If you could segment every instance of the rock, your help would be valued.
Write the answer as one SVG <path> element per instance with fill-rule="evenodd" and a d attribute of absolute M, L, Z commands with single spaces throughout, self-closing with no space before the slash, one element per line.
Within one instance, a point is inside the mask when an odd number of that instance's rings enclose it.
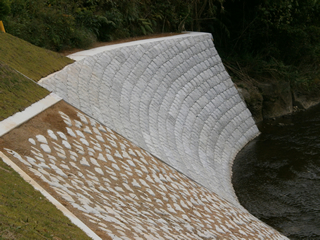
<path fill-rule="evenodd" d="M 302 94 L 296 91 L 292 91 L 293 99 L 293 105 L 297 107 L 300 109 L 305 110 L 315 105 L 320 103 L 320 97 L 318 96 L 311 96 Z"/>
<path fill-rule="evenodd" d="M 263 119 L 268 119 L 277 117 L 289 114 L 293 112 L 292 97 L 290 84 L 289 82 L 279 81 L 280 82 L 264 83 L 257 83 L 257 87 L 262 95 L 263 99 L 262 113 Z"/>
<path fill-rule="evenodd" d="M 241 97 L 245 102 L 253 117 L 255 121 L 255 122 L 259 122 L 263 120 L 262 112 L 262 108 L 263 98 L 257 87 L 250 83 L 241 82 L 236 84 L 236 87 Z"/>

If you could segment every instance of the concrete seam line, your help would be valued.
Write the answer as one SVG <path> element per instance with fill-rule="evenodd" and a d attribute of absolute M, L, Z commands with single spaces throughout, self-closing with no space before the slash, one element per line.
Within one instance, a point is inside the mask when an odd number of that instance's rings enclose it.
<path fill-rule="evenodd" d="M 18 112 L 11 116 L 0 122 L 0 137 L 7 133 L 13 129 L 19 126 L 40 113 L 63 99 L 53 93 L 51 93 L 45 97 L 37 102 L 31 105 L 21 112 Z"/>
<path fill-rule="evenodd" d="M 82 230 L 90 237 L 95 240 L 103 240 L 86 225 L 72 213 L 58 201 L 53 197 L 45 190 L 35 181 L 19 167 L 13 162 L 4 154 L 0 151 L 0 156 L 7 165 L 8 165 L 12 168 L 27 182 L 32 185 L 35 190 L 37 190 L 62 212 L 67 218 L 69 218 L 71 222 L 77 226 Z"/>

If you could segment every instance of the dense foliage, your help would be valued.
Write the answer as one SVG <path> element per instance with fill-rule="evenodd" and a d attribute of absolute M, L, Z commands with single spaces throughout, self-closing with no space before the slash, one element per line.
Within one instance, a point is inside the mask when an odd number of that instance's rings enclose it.
<path fill-rule="evenodd" d="M 10 2 L 11 12 L 4 20 L 6 31 L 12 34 L 39 46 L 58 51 L 73 48 L 85 48 L 96 41 L 109 41 L 117 39 L 163 32 L 179 32 L 184 30 L 199 31 L 207 31 L 213 33 L 216 46 L 231 74 L 237 79 L 282 79 L 309 88 L 318 77 L 319 73 L 320 54 L 320 0 L 314 0 L 154 0 L 0 0 L 0 4 Z"/>
<path fill-rule="evenodd" d="M 221 53 L 230 66 L 230 68 L 256 79 L 271 78 L 279 80 L 291 81 L 293 87 L 302 87 L 307 90 L 316 83 L 319 77 L 320 51 L 320 0 L 226 0 L 224 4 L 225 10 L 228 14 L 221 14 L 217 17 L 223 22 L 230 33 L 230 37 L 220 31 L 215 31 L 215 39 Z M 235 74 L 241 79 L 240 74 Z"/>
<path fill-rule="evenodd" d="M 9 0 L 0 0 L 0 20 L 4 19 L 4 17 L 10 13 L 10 4 Z"/>
<path fill-rule="evenodd" d="M 172 1 L 166 0 L 116 0 L 118 1 L 109 0 L 11 0 L 11 14 L 5 19 L 5 23 L 7 32 L 24 39 L 36 45 L 58 51 L 65 49 L 77 47 L 86 47 L 96 40 L 103 41 L 108 41 L 117 39 L 162 32 L 173 32 L 192 29 L 201 30 L 201 22 L 202 18 L 214 18 L 217 4 L 221 4 L 222 0 L 207 0 L 203 1 L 197 0 L 176 0 Z"/>

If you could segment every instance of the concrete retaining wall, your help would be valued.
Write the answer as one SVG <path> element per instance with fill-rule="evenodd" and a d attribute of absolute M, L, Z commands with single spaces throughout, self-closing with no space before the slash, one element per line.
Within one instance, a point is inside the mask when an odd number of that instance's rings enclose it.
<path fill-rule="evenodd" d="M 190 33 L 167 38 L 139 41 L 100 49 L 101 52 L 78 61 L 59 72 L 42 80 L 40 84 L 61 97 L 66 101 L 117 132 L 207 188 L 213 191 L 234 204 L 239 205 L 234 193 L 231 183 L 231 164 L 238 151 L 249 141 L 259 134 L 258 130 L 249 111 L 239 95 L 224 67 L 213 43 L 211 34 L 203 33 Z"/>

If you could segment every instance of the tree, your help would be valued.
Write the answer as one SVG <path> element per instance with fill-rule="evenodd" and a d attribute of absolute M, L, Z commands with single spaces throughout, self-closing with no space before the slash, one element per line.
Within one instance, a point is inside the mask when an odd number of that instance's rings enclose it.
<path fill-rule="evenodd" d="M 10 14 L 10 4 L 9 0 L 0 0 L 0 20 L 3 20 L 6 15 Z"/>

